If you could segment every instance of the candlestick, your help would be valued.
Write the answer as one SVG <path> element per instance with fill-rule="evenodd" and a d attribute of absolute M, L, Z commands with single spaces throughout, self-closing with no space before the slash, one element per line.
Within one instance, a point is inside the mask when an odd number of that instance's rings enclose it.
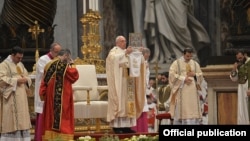
<path fill-rule="evenodd" d="M 87 13 L 86 12 L 86 0 L 83 0 L 83 14 Z"/>

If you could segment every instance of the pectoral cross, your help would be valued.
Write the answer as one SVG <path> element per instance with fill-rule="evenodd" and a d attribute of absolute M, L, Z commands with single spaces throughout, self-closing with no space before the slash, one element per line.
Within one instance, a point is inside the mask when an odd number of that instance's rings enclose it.
<path fill-rule="evenodd" d="M 44 32 L 44 29 L 40 29 L 40 27 L 37 21 L 33 22 L 36 24 L 32 26 L 28 29 L 28 32 L 31 32 L 32 36 L 32 39 L 35 40 L 36 40 L 36 48 L 35 59 L 36 63 L 34 64 L 33 69 L 33 75 L 35 73 L 36 67 L 35 66 L 37 65 L 35 65 L 37 62 L 37 61 L 39 58 L 38 43 L 38 36 L 39 34 Z"/>

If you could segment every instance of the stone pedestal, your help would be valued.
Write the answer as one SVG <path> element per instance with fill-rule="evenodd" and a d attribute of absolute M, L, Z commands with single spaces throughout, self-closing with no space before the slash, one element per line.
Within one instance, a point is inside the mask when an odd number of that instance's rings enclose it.
<path fill-rule="evenodd" d="M 232 82 L 229 76 L 233 66 L 231 65 L 208 65 L 207 67 L 203 68 L 202 69 L 203 73 L 208 85 L 208 124 L 236 124 L 237 122 L 237 84 L 236 82 Z"/>

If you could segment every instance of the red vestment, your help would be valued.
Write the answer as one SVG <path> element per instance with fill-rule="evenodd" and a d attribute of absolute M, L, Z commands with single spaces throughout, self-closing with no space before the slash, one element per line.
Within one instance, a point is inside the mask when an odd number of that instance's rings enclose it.
<path fill-rule="evenodd" d="M 44 123 L 43 139 L 52 139 L 58 137 L 58 136 L 63 139 L 73 139 L 74 135 L 74 109 L 73 96 L 72 85 L 77 79 L 78 81 L 79 75 L 77 69 L 61 62 L 58 60 L 56 60 L 46 65 L 44 78 L 41 83 L 40 89 L 40 93 L 41 99 L 44 99 L 43 124 Z"/>

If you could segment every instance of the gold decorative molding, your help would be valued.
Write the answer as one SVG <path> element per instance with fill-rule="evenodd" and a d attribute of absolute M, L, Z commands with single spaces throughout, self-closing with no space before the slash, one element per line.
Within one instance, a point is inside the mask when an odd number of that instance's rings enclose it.
<path fill-rule="evenodd" d="M 82 22 L 83 30 L 82 40 L 83 44 L 81 47 L 81 50 L 83 57 L 82 59 L 78 57 L 78 58 L 75 59 L 75 64 L 92 64 L 96 66 L 96 72 L 99 73 L 105 73 L 105 67 L 104 69 L 105 64 L 105 61 L 99 58 L 101 57 L 99 56 L 102 50 L 102 45 L 101 47 L 100 43 L 99 22 L 101 18 L 101 17 L 98 11 L 94 11 L 90 9 L 86 14 L 84 14 L 80 21 Z"/>

